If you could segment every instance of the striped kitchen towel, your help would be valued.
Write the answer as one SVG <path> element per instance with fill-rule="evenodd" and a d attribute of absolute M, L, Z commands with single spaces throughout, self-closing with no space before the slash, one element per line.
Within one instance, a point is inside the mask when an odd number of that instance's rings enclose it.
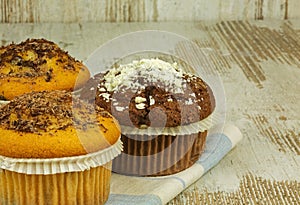
<path fill-rule="evenodd" d="M 161 205 L 165 204 L 176 196 L 206 173 L 206 172 L 212 168 L 242 139 L 242 135 L 240 131 L 236 126 L 230 124 L 222 125 L 222 129 L 217 128 L 209 131 L 207 138 L 206 147 L 204 152 L 196 163 L 189 168 L 179 173 L 172 175 L 161 177 L 138 177 L 126 176 L 113 173 L 111 184 L 111 193 L 106 205 Z"/>

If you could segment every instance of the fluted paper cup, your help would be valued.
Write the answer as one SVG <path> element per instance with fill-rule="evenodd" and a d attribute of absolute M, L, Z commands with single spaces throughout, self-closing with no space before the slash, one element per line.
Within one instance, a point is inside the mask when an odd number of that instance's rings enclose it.
<path fill-rule="evenodd" d="M 0 156 L 0 205 L 9 205 L 48 204 L 63 204 L 67 205 L 71 204 L 94 205 L 104 204 L 108 198 L 110 189 L 110 184 L 112 161 L 115 157 L 121 153 L 122 148 L 122 144 L 120 138 L 115 144 L 101 151 L 80 156 L 46 159 L 27 159 L 11 158 Z"/>

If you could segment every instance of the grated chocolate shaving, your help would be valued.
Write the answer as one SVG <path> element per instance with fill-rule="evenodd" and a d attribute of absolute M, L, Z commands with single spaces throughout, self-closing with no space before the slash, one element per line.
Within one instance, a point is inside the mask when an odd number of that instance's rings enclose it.
<path fill-rule="evenodd" d="M 62 69 L 75 71 L 75 65 L 78 61 L 69 55 L 68 52 L 64 51 L 57 45 L 53 42 L 43 39 L 27 39 L 27 40 L 18 44 L 13 43 L 7 46 L 0 47 L 0 78 L 9 77 L 19 77 L 17 78 L 26 77 L 34 77 L 45 76 L 45 81 L 48 82 L 52 79 L 51 74 L 52 73 L 51 68 L 47 65 L 47 61 L 51 60 L 52 58 L 57 57 L 56 66 L 61 66 Z M 4 70 L 10 68 L 9 72 Z"/>
<path fill-rule="evenodd" d="M 63 130 L 70 126 L 75 126 L 77 129 L 86 130 L 91 126 L 96 126 L 94 125 L 102 126 L 97 118 L 99 116 L 111 118 L 111 116 L 101 108 L 85 102 L 77 98 L 73 97 L 71 93 L 64 91 L 54 91 L 48 92 L 34 92 L 23 95 L 16 98 L 6 105 L 0 108 L 0 125 L 6 129 L 14 130 L 24 132 L 38 133 L 59 130 Z"/>

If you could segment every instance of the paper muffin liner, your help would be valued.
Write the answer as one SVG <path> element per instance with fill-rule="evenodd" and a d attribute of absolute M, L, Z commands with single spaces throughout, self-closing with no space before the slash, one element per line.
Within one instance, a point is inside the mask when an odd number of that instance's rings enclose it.
<path fill-rule="evenodd" d="M 122 152 L 122 143 L 120 138 L 116 143 L 109 147 L 100 151 L 84 155 L 78 156 L 67 157 L 57 158 L 41 159 L 25 158 L 14 158 L 2 156 L 0 154 L 0 169 L 7 170 L 19 173 L 27 174 L 40 175 L 48 175 L 60 173 L 71 172 L 78 172 L 86 170 L 92 168 L 104 165 L 113 159 Z"/>
<path fill-rule="evenodd" d="M 216 112 L 212 112 L 209 116 L 202 120 L 186 125 L 182 125 L 174 127 L 155 127 L 139 128 L 121 125 L 122 134 L 127 135 L 134 135 L 132 134 L 141 135 L 146 135 L 150 136 L 155 135 L 170 135 L 174 136 L 183 135 L 187 135 L 200 132 L 204 132 L 204 131 L 208 130 L 216 124 L 220 118 L 220 114 Z"/>
<path fill-rule="evenodd" d="M 122 140 L 124 144 L 124 149 L 121 155 L 114 158 L 112 171 L 120 174 L 140 176 L 161 176 L 173 174 L 184 170 L 190 167 L 196 162 L 203 151 L 205 146 L 207 131 L 191 134 L 174 136 L 172 135 L 158 135 L 154 136 L 142 135 L 122 135 Z"/>
<path fill-rule="evenodd" d="M 0 204 L 7 205 L 13 204 L 16 205 L 23 205 L 34 204 L 38 205 L 51 204 L 58 204 L 71 205 L 75 204 L 82 205 L 102 205 L 107 201 L 110 191 L 110 181 L 111 177 L 112 161 L 116 156 L 120 154 L 123 148 L 120 138 L 117 142 L 111 146 L 103 150 L 85 155 L 79 156 L 58 158 L 46 159 L 23 159 L 11 158 L 0 156 Z"/>
<path fill-rule="evenodd" d="M 113 162 L 113 172 L 127 175 L 144 176 L 161 176 L 173 174 L 184 170 L 190 167 L 197 161 L 204 149 L 208 130 L 218 122 L 220 115 L 214 111 L 206 118 L 200 121 L 186 125 L 174 127 L 167 127 L 163 128 L 155 127 L 149 127 L 142 129 L 121 125 L 122 134 L 121 139 L 124 145 L 124 149 L 121 155 L 115 158 Z"/>
<path fill-rule="evenodd" d="M 83 205 L 102 205 L 107 201 L 110 191 L 111 168 L 112 160 L 104 165 L 80 172 L 74 172 L 62 173 L 47 175 L 31 175 L 4 170 L 0 171 L 0 205 L 24 205 L 33 204 L 38 205 L 55 204 L 74 205 L 72 204 Z"/>

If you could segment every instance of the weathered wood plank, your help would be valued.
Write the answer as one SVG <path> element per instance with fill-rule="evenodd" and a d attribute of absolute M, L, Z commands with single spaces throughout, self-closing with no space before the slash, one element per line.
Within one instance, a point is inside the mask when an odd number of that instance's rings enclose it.
<path fill-rule="evenodd" d="M 45 0 L 0 0 L 0 23 L 51 22 L 62 22 L 66 23 L 89 22 L 133 22 L 178 21 L 218 20 L 253 20 L 274 19 L 279 20 L 300 18 L 300 2 L 297 0 L 256 0 L 251 1 L 247 0 L 213 0 L 209 1 L 203 0 L 187 0 L 183 1 L 177 0 L 94 0 L 87 1 L 81 0 L 70 0 L 66 1 L 56 0 L 49 1 Z"/>
<path fill-rule="evenodd" d="M 211 192 L 207 190 L 200 190 L 195 186 L 191 188 L 191 189 L 176 197 L 169 205 L 182 204 L 205 204 L 209 205 L 222 204 L 237 204 L 235 205 L 244 204 L 295 204 L 299 203 L 300 197 L 300 183 L 296 181 L 279 181 L 261 178 L 256 176 L 252 173 L 249 173 L 242 177 L 238 190 L 231 192 L 227 192 L 221 191 Z"/>

